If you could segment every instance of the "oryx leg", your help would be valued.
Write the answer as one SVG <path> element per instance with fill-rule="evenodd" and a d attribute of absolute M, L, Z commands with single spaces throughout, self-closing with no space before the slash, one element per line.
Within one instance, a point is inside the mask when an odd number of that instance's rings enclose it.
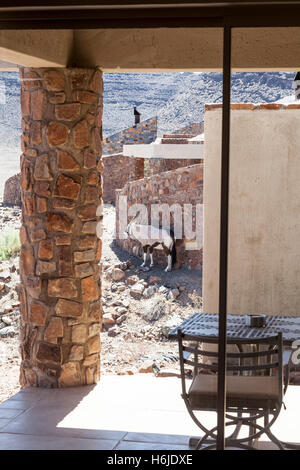
<path fill-rule="evenodd" d="M 146 246 L 143 246 L 143 264 L 142 262 L 141 267 L 144 267 L 146 265 L 147 259 L 148 245 L 144 245 Z"/>
<path fill-rule="evenodd" d="M 165 272 L 170 272 L 172 268 L 172 258 L 170 249 L 164 245 L 162 245 L 165 253 L 167 256 L 168 263 L 166 269 L 165 267 Z"/>
<path fill-rule="evenodd" d="M 154 264 L 153 259 L 153 252 L 154 251 L 150 252 L 150 267 L 153 267 Z"/>
<path fill-rule="evenodd" d="M 149 247 L 150 259 L 150 267 L 153 267 L 154 263 L 153 258 L 153 252 L 154 248 L 160 244 L 161 243 L 157 242 L 155 243 Z"/>

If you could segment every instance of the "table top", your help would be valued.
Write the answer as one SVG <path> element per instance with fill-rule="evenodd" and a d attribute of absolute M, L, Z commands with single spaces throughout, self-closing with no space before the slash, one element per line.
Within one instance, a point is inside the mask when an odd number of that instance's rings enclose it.
<path fill-rule="evenodd" d="M 246 325 L 246 315 L 227 315 L 227 338 L 259 338 L 273 336 L 281 332 L 283 336 L 283 344 L 290 347 L 294 341 L 300 339 L 300 317 L 266 316 L 266 326 L 262 328 L 251 327 Z M 218 336 L 218 314 L 196 313 L 168 333 L 169 339 L 177 339 L 177 330 L 180 328 L 184 334 L 207 336 Z"/>

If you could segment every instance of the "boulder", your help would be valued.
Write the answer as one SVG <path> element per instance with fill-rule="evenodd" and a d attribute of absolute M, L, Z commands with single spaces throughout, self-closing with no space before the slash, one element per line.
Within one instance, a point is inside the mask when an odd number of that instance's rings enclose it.
<path fill-rule="evenodd" d="M 108 330 L 108 336 L 113 337 L 118 336 L 116 335 L 120 334 L 120 332 L 116 326 L 112 327 Z"/>
<path fill-rule="evenodd" d="M 143 363 L 141 367 L 140 367 L 138 372 L 141 373 L 153 373 L 153 366 L 152 362 L 148 361 L 147 361 Z"/>
<path fill-rule="evenodd" d="M 121 316 L 117 318 L 116 322 L 118 325 L 122 323 L 122 322 L 126 320 L 127 316 L 126 314 L 122 314 Z"/>
<path fill-rule="evenodd" d="M 4 189 L 3 198 L 3 204 L 6 205 L 12 205 L 21 206 L 21 198 L 20 173 L 19 173 L 15 175 L 6 180 Z"/>
<path fill-rule="evenodd" d="M 8 316 L 3 316 L 2 318 L 2 322 L 4 322 L 7 326 L 8 324 L 8 326 L 12 324 L 12 319 Z"/>
<path fill-rule="evenodd" d="M 140 298 L 140 297 L 143 293 L 145 288 L 143 284 L 141 283 L 136 283 L 131 287 L 130 292 L 131 296 L 135 298 Z"/>
<path fill-rule="evenodd" d="M 149 303 L 145 308 L 142 314 L 143 318 L 148 321 L 155 321 L 159 319 L 163 316 L 169 313 L 170 308 L 167 302 L 164 300 L 158 298 L 154 298 L 149 301 Z"/>
<path fill-rule="evenodd" d="M 7 271 L 1 271 L 0 274 L 0 281 L 4 282 L 8 282 L 11 281 L 11 275 L 10 271 L 6 270 Z"/>
<path fill-rule="evenodd" d="M 112 274 L 112 279 L 115 281 L 119 281 L 123 279 L 125 276 L 125 274 L 123 270 L 119 268 L 114 268 L 112 271 L 111 276 Z"/>
<path fill-rule="evenodd" d="M 160 283 L 163 280 L 160 277 L 156 276 L 150 276 L 148 280 L 148 283 L 151 285 Z"/>
<path fill-rule="evenodd" d="M 9 326 L 6 327 L 1 329 L 0 330 L 0 337 L 4 337 L 4 338 L 8 337 L 12 337 L 17 335 L 17 333 L 14 328 L 15 327 Z"/>
<path fill-rule="evenodd" d="M 129 276 L 126 281 L 128 283 L 126 284 L 132 285 L 136 284 L 139 280 L 139 277 L 136 275 L 131 275 L 133 276 Z"/>
<path fill-rule="evenodd" d="M 114 319 L 112 314 L 110 313 L 105 313 L 104 315 L 103 313 L 102 322 L 103 326 L 107 327 L 108 326 L 115 324 L 115 319 Z"/>
<path fill-rule="evenodd" d="M 131 265 L 132 263 L 129 261 L 125 261 L 127 262 L 122 262 L 114 265 L 115 268 L 118 268 L 124 271 L 128 269 Z"/>
<path fill-rule="evenodd" d="M 179 290 L 175 288 L 176 289 L 171 289 L 168 294 L 168 298 L 169 300 L 173 300 L 177 298 L 180 294 Z"/>
<path fill-rule="evenodd" d="M 146 298 L 148 298 L 155 294 L 157 291 L 157 287 L 155 286 L 150 286 L 144 290 L 143 295 Z"/>
<path fill-rule="evenodd" d="M 158 293 L 164 295 L 168 293 L 168 288 L 164 286 L 161 286 L 160 288 L 159 286 Z"/>
<path fill-rule="evenodd" d="M 127 308 L 123 307 L 119 307 L 116 309 L 118 314 L 121 315 L 126 314 L 127 312 Z"/>

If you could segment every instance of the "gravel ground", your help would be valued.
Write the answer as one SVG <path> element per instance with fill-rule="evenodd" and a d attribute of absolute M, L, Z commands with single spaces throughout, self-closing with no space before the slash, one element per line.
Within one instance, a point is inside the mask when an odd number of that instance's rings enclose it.
<path fill-rule="evenodd" d="M 147 271 L 139 270 L 141 260 L 121 250 L 114 242 L 115 210 L 112 205 L 105 205 L 104 218 L 103 253 L 102 261 L 103 267 L 103 307 L 104 313 L 103 330 L 100 334 L 102 343 L 101 364 L 102 374 L 130 374 L 145 372 L 165 375 L 178 373 L 177 344 L 167 340 L 166 336 L 168 331 L 193 313 L 201 309 L 201 272 L 181 268 L 166 274 L 161 266 L 156 266 Z M 19 348 L 19 307 L 15 285 L 19 282 L 18 267 L 18 257 L 5 261 L 0 261 L 0 288 L 4 285 L 0 294 L 0 402 L 15 394 L 19 389 L 19 367 L 20 361 Z M 0 234 L 8 230 L 17 230 L 20 225 L 20 209 L 3 207 L 0 200 Z"/>

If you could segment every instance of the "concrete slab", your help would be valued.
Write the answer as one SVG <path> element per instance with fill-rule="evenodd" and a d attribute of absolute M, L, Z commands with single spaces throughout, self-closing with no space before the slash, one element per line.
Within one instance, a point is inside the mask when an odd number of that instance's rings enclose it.
<path fill-rule="evenodd" d="M 0 405 L 0 449 L 65 449 L 170 450 L 188 450 L 188 437 L 202 434 L 188 414 L 181 396 L 181 384 L 179 378 L 156 378 L 149 374 L 140 374 L 133 376 L 103 376 L 98 384 L 94 386 L 52 390 L 38 389 L 25 389 Z M 292 442 L 300 442 L 298 423 L 300 419 L 300 387 L 290 386 L 285 401 L 288 409 L 282 411 L 272 430 L 279 439 Z M 216 425 L 216 413 L 200 413 L 201 419 L 209 429 Z M 260 448 L 274 448 L 264 435 L 259 443 Z M 246 434 L 246 428 L 242 434 Z"/>

